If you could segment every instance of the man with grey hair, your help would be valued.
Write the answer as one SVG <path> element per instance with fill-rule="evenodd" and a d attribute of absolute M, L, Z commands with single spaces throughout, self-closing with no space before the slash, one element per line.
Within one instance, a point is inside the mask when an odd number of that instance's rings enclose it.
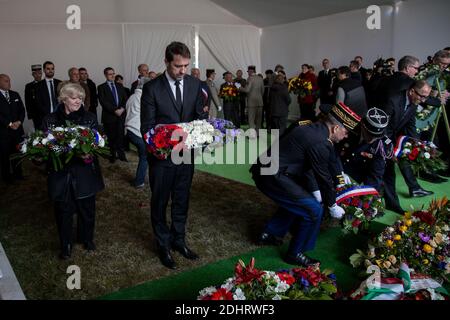
<path fill-rule="evenodd" d="M 85 111 L 89 111 L 90 107 L 91 101 L 89 86 L 85 83 L 80 81 L 80 73 L 78 68 L 76 67 L 71 67 L 68 71 L 69 80 L 62 81 L 57 87 L 57 92 L 58 96 L 63 86 L 69 83 L 73 83 L 80 84 L 84 90 L 85 92 L 85 97 L 83 101 L 83 106 L 85 110 Z"/>
<path fill-rule="evenodd" d="M 144 187 L 146 174 L 148 165 L 147 160 L 147 152 L 145 144 L 140 132 L 140 128 L 141 124 L 140 117 L 142 89 L 145 83 L 149 82 L 151 79 L 147 77 L 141 77 L 135 90 L 134 94 L 131 95 L 126 104 L 125 133 L 131 143 L 137 148 L 139 159 L 134 181 L 132 183 L 133 186 L 138 189 Z"/>
<path fill-rule="evenodd" d="M 138 79 L 133 82 L 131 87 L 130 90 L 131 93 L 130 96 L 133 94 L 137 87 L 139 83 L 139 79 L 140 79 L 143 77 L 149 77 L 149 67 L 147 64 L 143 63 L 138 66 L 138 70 L 139 76 L 138 74 Z"/>
<path fill-rule="evenodd" d="M 416 127 L 416 113 L 418 105 L 426 101 L 431 91 L 431 87 L 423 80 L 413 82 L 410 88 L 390 97 L 383 108 L 389 118 L 389 124 L 386 130 L 386 134 L 389 139 L 393 141 L 397 141 L 398 137 L 405 135 L 415 139 L 419 138 Z M 396 177 L 395 170 L 395 159 L 387 161 L 384 176 L 384 195 L 386 203 L 386 208 L 400 214 L 405 212 L 400 205 L 395 184 Z M 411 197 L 421 197 L 433 194 L 433 192 L 425 190 L 419 185 L 414 175 L 410 165 L 399 161 L 398 165 L 409 188 L 409 193 Z"/>
<path fill-rule="evenodd" d="M 11 90 L 11 84 L 10 77 L 5 74 L 0 74 L 0 162 L 1 176 L 4 182 L 8 184 L 13 183 L 14 179 L 23 179 L 21 166 L 18 160 L 10 161 L 10 155 L 17 152 L 16 146 L 23 140 L 24 131 L 23 128 L 23 123 L 25 116 L 25 109 L 21 99 L 18 93 Z"/>

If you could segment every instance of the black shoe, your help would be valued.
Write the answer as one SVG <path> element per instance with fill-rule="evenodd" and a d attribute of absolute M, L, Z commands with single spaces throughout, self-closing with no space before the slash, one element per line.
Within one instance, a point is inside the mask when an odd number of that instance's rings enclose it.
<path fill-rule="evenodd" d="M 70 259 L 71 257 L 72 246 L 70 245 L 66 245 L 65 247 L 64 245 L 59 256 L 61 259 L 66 260 Z"/>
<path fill-rule="evenodd" d="M 410 192 L 410 197 L 414 197 L 413 198 L 417 197 L 421 197 L 428 196 L 434 194 L 434 192 L 425 190 L 421 188 L 419 189 L 417 189 Z"/>
<path fill-rule="evenodd" d="M 96 246 L 94 242 L 92 241 L 87 241 L 89 242 L 85 242 L 84 245 L 85 249 L 88 251 L 94 251 L 96 250 Z"/>
<path fill-rule="evenodd" d="M 120 152 L 119 154 L 118 152 L 118 157 L 120 161 L 127 162 L 128 162 L 128 161 L 124 152 Z"/>
<path fill-rule="evenodd" d="M 283 241 L 272 235 L 268 233 L 264 232 L 262 233 L 261 233 L 257 241 L 257 244 L 260 245 L 271 245 L 278 246 L 282 245 Z"/>
<path fill-rule="evenodd" d="M 425 172 L 420 174 L 420 179 L 433 183 L 441 183 L 446 182 L 449 180 L 439 176 L 439 175 L 435 173 L 431 173 Z"/>
<path fill-rule="evenodd" d="M 320 264 L 320 261 L 309 257 L 301 253 L 299 253 L 295 256 L 288 255 L 285 257 L 285 261 L 290 264 L 299 265 L 305 267 Z"/>
<path fill-rule="evenodd" d="M 162 264 L 166 267 L 170 269 L 176 269 L 176 264 L 170 252 L 170 250 L 166 249 L 159 249 L 158 255 L 159 253 L 159 258 Z"/>
<path fill-rule="evenodd" d="M 191 260 L 195 260 L 199 259 L 199 257 L 196 253 L 191 250 L 185 245 L 173 245 L 172 248 L 176 251 L 180 253 L 182 255 L 187 259 Z"/>

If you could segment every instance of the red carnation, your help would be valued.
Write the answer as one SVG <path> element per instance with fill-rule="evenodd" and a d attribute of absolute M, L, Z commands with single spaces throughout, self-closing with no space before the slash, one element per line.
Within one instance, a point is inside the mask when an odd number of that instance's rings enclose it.
<path fill-rule="evenodd" d="M 294 277 L 288 273 L 284 272 L 280 273 L 277 273 L 277 275 L 280 279 L 280 280 L 285 282 L 289 285 L 292 285 L 296 281 Z"/>
<path fill-rule="evenodd" d="M 233 300 L 233 296 L 231 292 L 227 291 L 225 288 L 221 288 L 211 295 L 211 300 Z"/>
<path fill-rule="evenodd" d="M 352 223 L 352 227 L 357 228 L 362 222 L 361 220 L 357 219 L 355 219 Z"/>
<path fill-rule="evenodd" d="M 360 203 L 359 199 L 355 198 L 353 198 L 351 202 L 351 205 L 354 206 L 358 206 Z"/>
<path fill-rule="evenodd" d="M 370 207 L 370 206 L 369 202 L 364 202 L 363 205 L 364 210 L 365 209 L 369 209 Z"/>
<path fill-rule="evenodd" d="M 89 133 L 87 130 L 82 130 L 81 132 L 81 136 L 86 137 L 90 134 Z"/>
<path fill-rule="evenodd" d="M 408 156 L 409 160 L 413 161 L 416 160 L 419 154 L 419 151 L 417 147 L 415 147 Z"/>

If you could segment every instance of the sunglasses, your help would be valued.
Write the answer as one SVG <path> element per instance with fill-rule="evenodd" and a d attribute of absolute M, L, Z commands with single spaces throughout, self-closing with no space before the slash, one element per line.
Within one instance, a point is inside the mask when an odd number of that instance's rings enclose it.
<path fill-rule="evenodd" d="M 421 100 L 425 100 L 429 97 L 428 96 L 427 94 L 426 96 L 421 94 L 415 89 L 412 90 L 416 93 L 414 94 L 418 95 L 421 99 Z"/>

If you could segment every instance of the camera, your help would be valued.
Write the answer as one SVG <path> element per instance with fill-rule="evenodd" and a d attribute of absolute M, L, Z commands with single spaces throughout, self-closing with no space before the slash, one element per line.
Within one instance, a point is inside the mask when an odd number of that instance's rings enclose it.
<path fill-rule="evenodd" d="M 374 72 L 378 73 L 382 76 L 389 76 L 393 75 L 394 71 L 393 73 L 394 66 L 393 64 L 388 62 L 388 60 L 384 60 L 383 58 L 380 58 L 374 62 L 373 67 Z"/>

